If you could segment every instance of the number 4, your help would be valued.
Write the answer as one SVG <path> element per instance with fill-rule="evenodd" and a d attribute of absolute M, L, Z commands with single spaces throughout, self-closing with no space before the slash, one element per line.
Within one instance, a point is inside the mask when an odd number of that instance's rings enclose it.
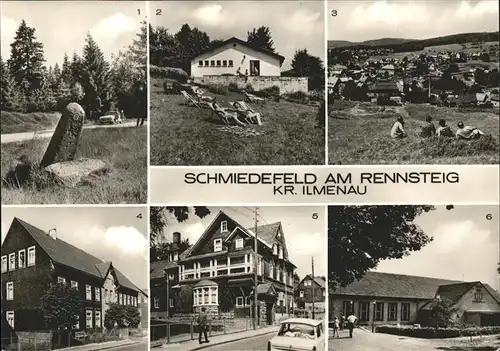
<path fill-rule="evenodd" d="M 142 213 L 140 213 L 135 217 L 141 219 L 142 219 Z"/>

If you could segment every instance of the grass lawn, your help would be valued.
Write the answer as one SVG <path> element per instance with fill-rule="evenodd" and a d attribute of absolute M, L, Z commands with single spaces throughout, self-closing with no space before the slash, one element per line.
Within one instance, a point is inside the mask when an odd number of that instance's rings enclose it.
<path fill-rule="evenodd" d="M 55 128 L 61 114 L 58 112 L 39 112 L 25 113 L 17 112 L 1 111 L 2 121 L 0 125 L 1 130 L 1 134 L 28 132 L 50 129 Z"/>
<path fill-rule="evenodd" d="M 209 109 L 186 106 L 182 95 L 168 95 L 163 92 L 162 79 L 152 79 L 151 94 L 151 117 L 150 124 L 151 165 L 182 165 L 187 166 L 204 165 L 320 165 L 325 163 L 325 134 L 324 129 L 316 127 L 318 108 L 286 101 L 277 102 L 268 101 L 264 104 L 255 104 L 251 107 L 262 114 L 263 126 L 251 125 L 243 127 L 227 127 L 215 117 Z M 231 91 L 228 95 L 218 95 L 207 92 L 208 96 L 216 96 L 223 106 L 228 106 L 229 102 L 243 100 L 243 95 Z"/>
<path fill-rule="evenodd" d="M 329 164 L 360 164 L 364 165 L 373 164 L 498 164 L 499 114 L 492 109 L 485 111 L 430 106 L 426 104 L 409 104 L 403 107 L 381 111 L 379 107 L 372 104 L 340 101 L 328 106 L 329 154 Z M 420 127 L 429 113 L 432 117 L 436 126 L 439 119 L 444 118 L 454 131 L 458 121 L 462 121 L 467 125 L 475 126 L 485 133 L 491 135 L 477 140 L 470 141 L 456 140 L 452 138 L 441 140 L 435 138 L 427 139 L 419 137 Z M 409 136 L 403 139 L 395 140 L 390 137 L 390 131 L 398 113 L 404 116 L 405 122 L 405 129 Z"/>
<path fill-rule="evenodd" d="M 93 158 L 100 159 L 111 165 L 111 171 L 107 174 L 88 183 L 74 188 L 65 188 L 52 183 L 41 189 L 34 184 L 28 184 L 20 188 L 13 187 L 5 183 L 6 176 L 13 167 L 15 160 L 24 156 L 31 165 L 38 165 L 43 156 L 50 139 L 34 139 L 26 142 L 3 144 L 1 152 L 2 195 L 2 204 L 118 204 L 122 203 L 137 204 L 147 202 L 147 128 L 117 128 L 115 129 L 92 129 L 83 131 L 78 148 L 76 158 Z"/>

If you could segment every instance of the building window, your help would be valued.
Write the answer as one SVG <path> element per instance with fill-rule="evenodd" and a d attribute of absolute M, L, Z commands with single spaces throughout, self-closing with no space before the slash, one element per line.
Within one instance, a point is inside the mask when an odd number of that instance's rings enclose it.
<path fill-rule="evenodd" d="M 86 310 L 86 328 L 93 328 L 93 321 L 92 310 Z"/>
<path fill-rule="evenodd" d="M 221 60 L 217 60 L 217 67 L 220 67 L 221 65 Z"/>
<path fill-rule="evenodd" d="M 96 301 L 100 301 L 101 299 L 100 300 L 100 295 L 101 291 L 100 288 L 96 287 L 95 290 L 95 299 Z"/>
<path fill-rule="evenodd" d="M 78 282 L 76 281 L 71 280 L 71 288 L 78 289 Z"/>
<path fill-rule="evenodd" d="M 243 239 L 241 238 L 239 238 L 235 240 L 235 247 L 236 249 L 240 249 L 243 248 Z"/>
<path fill-rule="evenodd" d="M 86 299 L 88 300 L 92 300 L 92 293 L 91 286 L 87 284 L 86 287 Z"/>
<path fill-rule="evenodd" d="M 201 59 L 199 62 L 199 67 L 202 67 L 203 66 L 203 62 Z"/>
<path fill-rule="evenodd" d="M 209 65 L 209 61 L 207 60 L 204 61 L 205 64 L 204 64 L 207 68 Z"/>
<path fill-rule="evenodd" d="M 364 321 L 365 322 L 370 320 L 369 313 L 369 302 L 359 302 L 359 315 L 360 321 Z"/>
<path fill-rule="evenodd" d="M 7 311 L 6 313 L 6 317 L 7 321 L 9 324 L 13 329 L 15 328 L 15 324 L 14 311 Z"/>
<path fill-rule="evenodd" d="M 227 60 L 223 60 L 223 61 L 222 64 L 223 62 L 223 67 L 227 67 Z"/>
<path fill-rule="evenodd" d="M 174 307 L 174 302 L 173 298 L 169 298 L 169 307 L 172 308 Z"/>
<path fill-rule="evenodd" d="M 228 221 L 222 221 L 221 224 L 221 232 L 223 232 L 223 233 L 228 231 L 227 222 Z"/>
<path fill-rule="evenodd" d="M 160 301 L 159 297 L 155 296 L 154 299 L 154 308 L 159 309 L 160 307 Z"/>
<path fill-rule="evenodd" d="M 15 253 L 11 253 L 10 255 L 9 253 L 9 271 L 11 271 L 15 270 Z"/>
<path fill-rule="evenodd" d="M 80 317 L 79 315 L 75 315 L 76 322 L 73 326 L 74 329 L 78 329 L 80 328 L 79 323 L 79 317 Z"/>
<path fill-rule="evenodd" d="M 244 298 L 243 296 L 240 296 L 236 297 L 236 307 L 244 307 Z"/>
<path fill-rule="evenodd" d="M 354 314 L 354 305 L 352 301 L 343 301 L 342 314 L 342 315 L 346 317 L 352 314 Z"/>
<path fill-rule="evenodd" d="M 397 303 L 388 303 L 388 320 L 391 321 L 397 321 Z"/>
<path fill-rule="evenodd" d="M 35 246 L 33 246 L 28 248 L 28 266 L 32 266 L 35 265 L 36 259 Z"/>
<path fill-rule="evenodd" d="M 58 277 L 57 280 L 58 284 L 66 284 L 66 279 L 62 277 Z"/>
<path fill-rule="evenodd" d="M 302 290 L 300 290 L 299 294 L 300 298 L 304 298 L 304 291 Z"/>
<path fill-rule="evenodd" d="M 279 259 L 283 259 L 283 249 L 280 245 L 278 248 L 278 257 Z"/>
<path fill-rule="evenodd" d="M 229 67 L 233 67 L 233 60 L 229 60 Z"/>
<path fill-rule="evenodd" d="M 214 252 L 222 251 L 222 239 L 215 239 L 214 242 Z"/>
<path fill-rule="evenodd" d="M 213 67 L 215 66 L 215 60 L 211 60 L 210 62 L 210 66 Z"/>
<path fill-rule="evenodd" d="M 13 300 L 14 300 L 14 286 L 13 282 L 7 282 L 6 287 L 6 300 L 10 301 Z"/>
<path fill-rule="evenodd" d="M 95 328 L 101 328 L 101 311 L 97 310 L 94 311 L 95 319 Z"/>
<path fill-rule="evenodd" d="M 273 254 L 276 255 L 278 254 L 278 249 L 277 245 L 273 245 Z"/>
<path fill-rule="evenodd" d="M 482 302 L 483 300 L 483 294 L 482 289 L 481 287 L 477 287 L 475 288 L 474 297 L 474 302 Z"/>
<path fill-rule="evenodd" d="M 18 266 L 19 268 L 23 268 L 26 267 L 26 250 L 24 249 L 20 250 L 19 249 L 18 258 Z"/>
<path fill-rule="evenodd" d="M 377 302 L 375 306 L 375 311 L 374 320 L 377 321 L 383 321 L 384 319 L 384 303 L 382 302 Z"/>
<path fill-rule="evenodd" d="M 1 261 L 1 271 L 2 273 L 7 271 L 8 269 L 8 260 L 6 255 L 4 256 L 2 256 Z"/>
<path fill-rule="evenodd" d="M 217 285 L 212 287 L 199 287 L 193 289 L 193 306 L 208 305 L 218 305 L 218 289 Z"/>
<path fill-rule="evenodd" d="M 410 303 L 402 303 L 401 306 L 401 320 L 404 321 L 409 321 L 410 319 Z"/>

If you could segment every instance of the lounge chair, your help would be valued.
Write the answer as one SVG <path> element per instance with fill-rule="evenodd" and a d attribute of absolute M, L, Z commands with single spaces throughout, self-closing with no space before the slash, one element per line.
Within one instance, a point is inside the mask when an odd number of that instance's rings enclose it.
<path fill-rule="evenodd" d="M 185 91 L 184 90 L 180 92 L 185 98 L 186 99 L 186 103 L 188 106 L 191 105 L 196 107 L 199 108 L 201 107 L 199 101 L 193 97 Z"/>
<path fill-rule="evenodd" d="M 216 110 L 217 117 L 218 116 L 223 120 L 225 124 L 230 125 L 230 121 L 234 121 L 237 125 L 243 126 L 247 125 L 245 123 L 241 122 L 238 118 L 238 117 L 237 113 L 224 110 Z"/>
<path fill-rule="evenodd" d="M 246 100 L 252 103 L 265 102 L 265 99 L 254 95 L 249 93 L 245 91 L 243 93 Z"/>
<path fill-rule="evenodd" d="M 250 124 L 255 124 L 262 125 L 261 114 L 262 113 L 257 112 L 252 109 L 243 101 L 237 101 L 232 104 L 234 107 L 236 112 L 240 113 L 240 114 L 244 115 L 245 121 Z"/>

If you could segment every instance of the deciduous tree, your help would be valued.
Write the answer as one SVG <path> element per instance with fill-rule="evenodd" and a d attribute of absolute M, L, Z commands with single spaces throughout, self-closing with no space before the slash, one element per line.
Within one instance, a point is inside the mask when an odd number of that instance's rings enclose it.
<path fill-rule="evenodd" d="M 82 303 L 77 290 L 66 284 L 57 283 L 59 284 L 52 284 L 41 298 L 40 301 L 40 307 L 42 311 L 45 322 L 48 328 L 55 330 L 70 328 L 78 321 L 77 319 L 82 307 Z"/>
<path fill-rule="evenodd" d="M 433 210 L 433 206 L 395 205 L 397 206 L 329 206 L 328 211 L 328 260 L 329 282 L 330 286 L 345 286 L 363 277 L 366 271 L 375 268 L 380 261 L 387 259 L 399 259 L 414 251 L 418 251 L 433 240 L 413 221 L 420 215 Z"/>

